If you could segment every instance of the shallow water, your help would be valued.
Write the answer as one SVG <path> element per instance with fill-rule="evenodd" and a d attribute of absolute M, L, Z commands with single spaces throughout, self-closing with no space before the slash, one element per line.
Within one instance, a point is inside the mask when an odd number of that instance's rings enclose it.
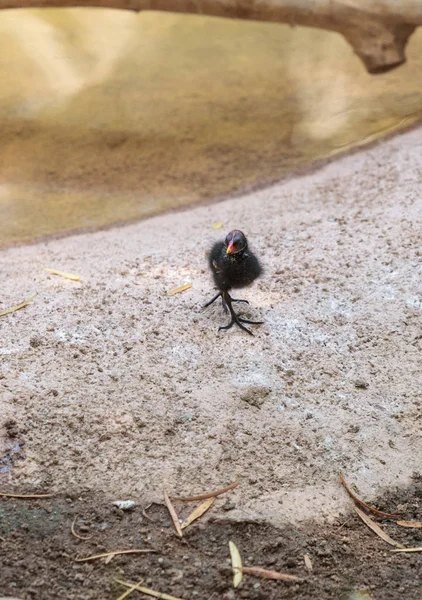
<path fill-rule="evenodd" d="M 1 11 L 0 26 L 0 107 L 2 139 L 0 170 L 0 245 L 32 240 L 36 237 L 78 229 L 99 227 L 144 216 L 270 182 L 294 170 L 408 126 L 422 116 L 422 31 L 414 33 L 408 46 L 408 64 L 384 75 L 369 76 L 347 43 L 337 34 L 306 28 L 160 13 L 133 13 L 98 9 L 70 9 L 62 10 Z"/>

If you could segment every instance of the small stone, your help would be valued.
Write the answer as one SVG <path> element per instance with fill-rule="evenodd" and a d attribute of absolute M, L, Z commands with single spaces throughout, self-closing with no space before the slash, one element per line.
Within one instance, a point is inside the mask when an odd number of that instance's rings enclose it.
<path fill-rule="evenodd" d="M 129 500 L 116 500 L 118 501 L 113 501 L 112 504 L 122 511 L 129 510 L 133 509 L 136 505 L 135 501 Z"/>
<path fill-rule="evenodd" d="M 34 335 L 30 337 L 29 343 L 31 347 L 36 348 L 42 345 L 43 341 L 40 335 Z"/>
<path fill-rule="evenodd" d="M 236 507 L 236 505 L 234 503 L 227 500 L 223 506 L 222 507 L 223 510 L 226 511 L 230 511 L 235 509 Z"/>
<path fill-rule="evenodd" d="M 9 419 L 8 418 L 4 424 L 5 428 L 9 437 L 14 438 L 18 436 L 19 430 L 17 422 L 12 418 Z"/>
<path fill-rule="evenodd" d="M 264 403 L 267 397 L 271 392 L 271 388 L 264 386 L 250 386 L 243 390 L 240 396 L 241 400 L 242 400 L 253 406 L 260 408 Z"/>
<path fill-rule="evenodd" d="M 175 418 L 175 424 L 184 424 L 192 421 L 196 418 L 195 417 L 193 413 L 182 413 Z"/>
<path fill-rule="evenodd" d="M 354 384 L 357 389 L 367 389 L 369 386 L 369 384 L 363 380 L 358 379 L 358 380 L 355 381 Z"/>
<path fill-rule="evenodd" d="M 359 432 L 360 428 L 360 426 L 356 425 L 351 425 L 348 430 L 349 433 L 351 433 L 355 434 Z"/>

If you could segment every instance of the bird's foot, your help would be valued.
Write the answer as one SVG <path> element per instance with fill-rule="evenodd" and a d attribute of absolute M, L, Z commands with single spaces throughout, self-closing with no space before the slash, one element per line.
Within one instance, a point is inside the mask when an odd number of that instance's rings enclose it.
<path fill-rule="evenodd" d="M 248 333 L 249 335 L 253 336 L 254 334 L 247 328 L 242 324 L 244 323 L 251 324 L 255 324 L 259 325 L 264 323 L 261 321 L 254 321 L 246 319 L 243 318 L 236 315 L 232 315 L 232 319 L 228 325 L 219 327 L 219 331 L 222 330 L 227 330 L 229 329 L 235 324 L 241 329 Z"/>
<path fill-rule="evenodd" d="M 249 304 L 249 301 L 245 299 L 237 299 L 231 298 L 231 302 L 240 302 L 244 303 Z"/>

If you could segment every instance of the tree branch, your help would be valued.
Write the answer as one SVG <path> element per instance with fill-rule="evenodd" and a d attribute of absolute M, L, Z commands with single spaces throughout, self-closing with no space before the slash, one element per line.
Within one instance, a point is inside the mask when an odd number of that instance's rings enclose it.
<path fill-rule="evenodd" d="M 340 33 L 346 38 L 356 53 L 361 59 L 370 73 L 378 73 L 390 70 L 405 62 L 405 48 L 409 37 L 417 26 L 422 25 L 422 0 L 179 0 L 0 0 L 0 8 L 23 8 L 96 7 L 122 9 L 137 11 L 149 10 L 196 14 L 271 22 L 278 22 L 322 28 Z"/>

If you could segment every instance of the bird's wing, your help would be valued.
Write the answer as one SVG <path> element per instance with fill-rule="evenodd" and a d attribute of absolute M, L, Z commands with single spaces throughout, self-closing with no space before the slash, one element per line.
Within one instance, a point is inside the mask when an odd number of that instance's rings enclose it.
<path fill-rule="evenodd" d="M 213 267 L 215 272 L 217 273 L 221 273 L 222 271 L 221 269 L 215 260 L 212 261 L 212 265 Z"/>

